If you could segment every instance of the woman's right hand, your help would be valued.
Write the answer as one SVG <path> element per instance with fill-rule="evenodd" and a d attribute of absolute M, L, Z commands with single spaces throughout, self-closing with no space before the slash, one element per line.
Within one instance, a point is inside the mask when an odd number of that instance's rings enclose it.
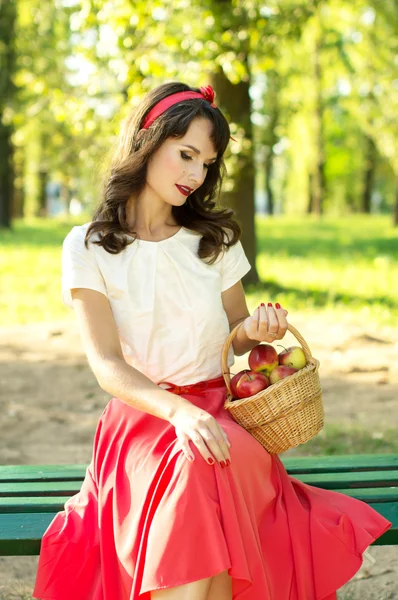
<path fill-rule="evenodd" d="M 216 419 L 210 413 L 192 404 L 182 406 L 178 408 L 170 420 L 170 422 L 175 428 L 176 434 L 187 460 L 189 455 L 194 459 L 193 453 L 191 451 L 189 441 L 193 442 L 205 460 L 210 464 L 209 459 L 217 460 L 220 464 L 223 460 L 228 466 L 231 461 L 229 450 L 231 445 L 226 434 Z"/>

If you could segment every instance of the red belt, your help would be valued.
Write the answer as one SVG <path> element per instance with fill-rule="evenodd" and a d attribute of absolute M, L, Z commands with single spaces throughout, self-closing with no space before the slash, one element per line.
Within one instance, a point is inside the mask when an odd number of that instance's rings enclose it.
<path fill-rule="evenodd" d="M 212 379 L 182 386 L 179 386 L 170 382 L 164 381 L 159 382 L 157 385 L 166 384 L 170 387 L 165 390 L 173 393 L 178 394 L 203 391 L 210 388 L 214 388 L 222 386 L 225 386 L 225 381 L 223 375 L 219 376 L 219 377 Z"/>

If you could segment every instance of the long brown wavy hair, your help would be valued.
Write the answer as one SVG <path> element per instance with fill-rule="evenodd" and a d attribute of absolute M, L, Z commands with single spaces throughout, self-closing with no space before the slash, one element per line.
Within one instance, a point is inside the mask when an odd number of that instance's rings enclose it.
<path fill-rule="evenodd" d="M 197 254 L 201 259 L 210 257 L 208 264 L 214 263 L 222 249 L 234 245 L 241 237 L 241 228 L 235 217 L 235 212 L 232 208 L 215 209 L 217 197 L 221 189 L 222 179 L 226 172 L 223 156 L 229 142 L 230 132 L 228 123 L 220 110 L 211 106 L 210 102 L 205 99 L 196 98 L 182 101 L 170 107 L 158 117 L 148 129 L 140 129 L 148 112 L 162 99 L 172 94 L 183 91 L 201 91 L 180 82 L 171 82 L 160 85 L 146 94 L 140 103 L 130 114 L 125 121 L 116 144 L 116 148 L 102 182 L 101 201 L 86 232 L 85 241 L 86 249 L 91 235 L 98 232 L 98 239 L 91 242 L 103 246 L 108 253 L 119 254 L 126 246 L 134 242 L 137 236 L 131 237 L 135 232 L 131 230 L 126 219 L 126 208 L 129 198 L 139 196 L 146 184 L 147 163 L 151 156 L 162 144 L 169 137 L 181 138 L 185 135 L 192 120 L 197 117 L 204 117 L 213 124 L 211 138 L 217 153 L 217 160 L 209 166 L 203 184 L 188 196 L 186 202 L 181 206 L 172 206 L 172 214 L 179 225 L 202 234 Z M 225 239 L 225 229 L 232 231 Z"/>

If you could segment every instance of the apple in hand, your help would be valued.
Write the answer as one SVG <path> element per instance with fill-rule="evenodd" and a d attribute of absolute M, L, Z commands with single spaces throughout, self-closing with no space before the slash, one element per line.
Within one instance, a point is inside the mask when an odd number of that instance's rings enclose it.
<path fill-rule="evenodd" d="M 305 355 L 301 347 L 297 346 L 292 346 L 286 349 L 279 353 L 279 364 L 299 369 L 303 368 L 307 363 Z"/>
<path fill-rule="evenodd" d="M 294 373 L 298 371 L 299 369 L 293 367 L 282 365 L 280 365 L 275 368 L 274 368 L 269 377 L 270 383 L 273 384 Z"/>
<path fill-rule="evenodd" d="M 238 396 L 237 391 L 237 384 L 243 374 L 248 373 L 251 371 L 248 369 L 244 369 L 246 370 L 242 370 L 233 376 L 230 381 L 231 392 L 233 397 L 235 398 Z"/>
<path fill-rule="evenodd" d="M 278 354 L 274 347 L 269 344 L 259 344 L 252 349 L 249 355 L 248 360 L 249 365 L 251 370 L 254 371 L 263 373 L 268 376 L 273 369 L 278 366 L 279 363 Z"/>
<path fill-rule="evenodd" d="M 246 398 L 254 395 L 263 390 L 267 388 L 270 384 L 268 377 L 262 373 L 252 371 L 248 371 L 241 376 L 236 385 L 237 391 L 237 398 Z"/>

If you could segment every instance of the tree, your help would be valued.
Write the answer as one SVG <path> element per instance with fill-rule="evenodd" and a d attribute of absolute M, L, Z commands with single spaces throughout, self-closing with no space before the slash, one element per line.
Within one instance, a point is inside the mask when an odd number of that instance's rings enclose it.
<path fill-rule="evenodd" d="M 14 42 L 15 38 L 16 8 L 16 0 L 0 0 L 0 227 L 11 228 L 11 210 L 14 180 L 13 167 L 13 150 L 12 141 L 13 127 L 10 112 L 15 88 L 13 80 L 16 58 Z"/>

